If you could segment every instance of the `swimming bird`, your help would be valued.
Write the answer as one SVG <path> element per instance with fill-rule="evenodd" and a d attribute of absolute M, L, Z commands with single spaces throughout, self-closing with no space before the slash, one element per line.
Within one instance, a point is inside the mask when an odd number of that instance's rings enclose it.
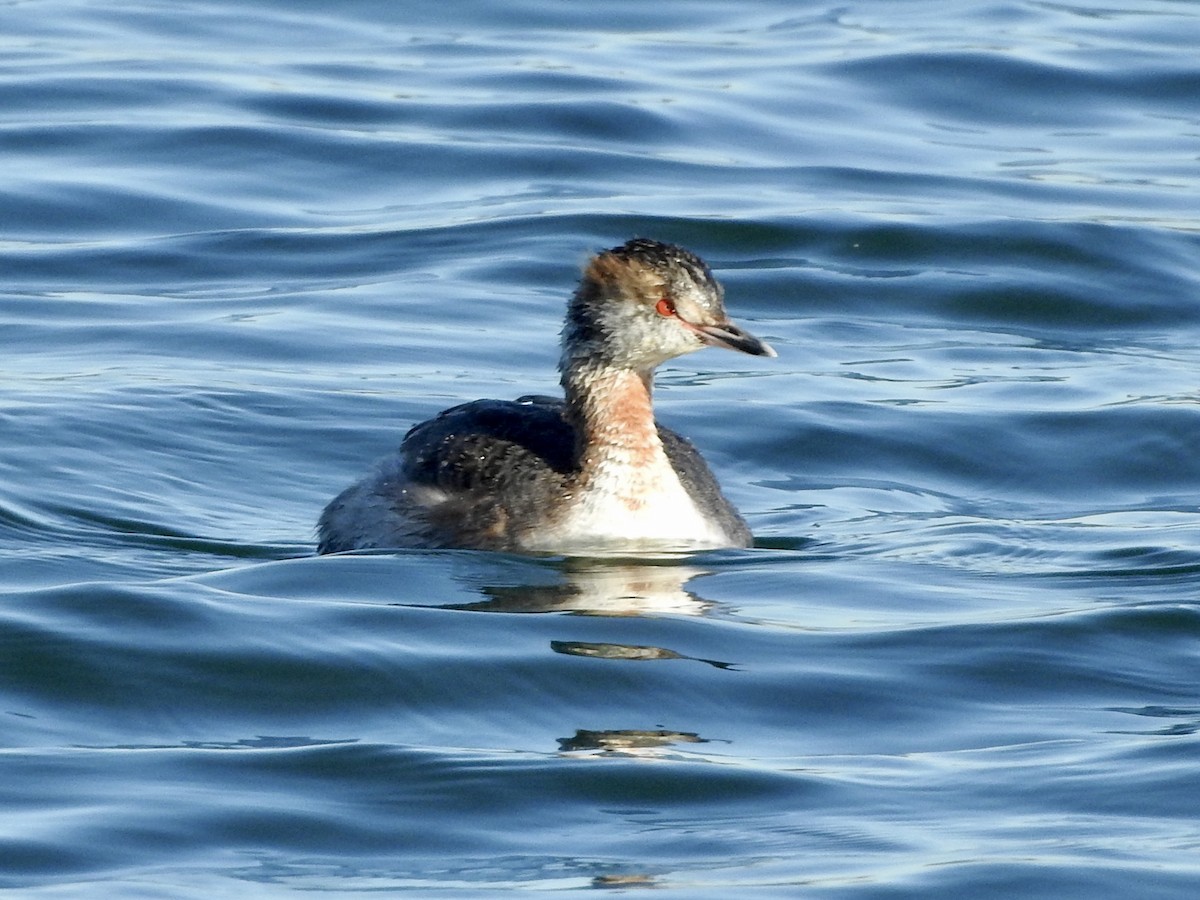
<path fill-rule="evenodd" d="M 701 258 L 673 244 L 637 238 L 592 257 L 565 312 L 559 369 L 565 399 L 529 395 L 513 401 L 486 399 L 458 405 L 409 430 L 398 452 L 380 462 L 371 474 L 330 501 L 318 521 L 319 553 L 376 548 L 468 548 L 504 551 L 570 553 L 667 551 L 750 546 L 750 527 L 723 494 L 708 465 L 690 442 L 656 422 L 651 402 L 654 370 L 667 360 L 713 345 L 767 358 L 777 355 L 769 345 L 733 324 L 725 312 L 722 288 Z"/>

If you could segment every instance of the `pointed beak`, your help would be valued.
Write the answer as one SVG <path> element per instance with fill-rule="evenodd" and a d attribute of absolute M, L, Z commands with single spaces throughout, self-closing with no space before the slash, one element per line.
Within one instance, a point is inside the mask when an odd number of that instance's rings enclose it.
<path fill-rule="evenodd" d="M 716 347 L 722 347 L 756 356 L 773 357 L 778 355 L 770 345 L 730 322 L 726 322 L 718 325 L 696 325 L 686 323 L 704 343 Z"/>

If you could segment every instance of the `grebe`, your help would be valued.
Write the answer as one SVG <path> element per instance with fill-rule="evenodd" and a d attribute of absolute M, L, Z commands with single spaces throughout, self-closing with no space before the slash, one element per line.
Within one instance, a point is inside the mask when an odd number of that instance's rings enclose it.
<path fill-rule="evenodd" d="M 344 491 L 327 505 L 319 521 L 319 553 L 376 548 L 467 548 L 524 552 L 637 552 L 749 546 L 752 538 L 748 525 L 724 496 L 704 460 L 688 440 L 655 423 L 651 401 L 653 370 L 666 360 L 712 345 L 759 356 L 776 356 L 771 346 L 732 324 L 724 311 L 723 291 L 702 259 L 681 247 L 646 239 L 635 239 L 592 257 L 569 304 L 562 333 L 559 369 L 566 400 L 529 395 L 514 401 L 480 400 L 456 406 L 409 430 L 396 454 L 380 462 L 372 474 Z"/>

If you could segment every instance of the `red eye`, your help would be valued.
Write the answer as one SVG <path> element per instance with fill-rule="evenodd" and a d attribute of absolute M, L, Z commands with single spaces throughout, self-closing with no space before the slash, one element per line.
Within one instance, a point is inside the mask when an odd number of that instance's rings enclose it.
<path fill-rule="evenodd" d="M 674 303 L 667 297 L 662 297 L 655 306 L 656 310 L 659 315 L 665 317 L 671 317 L 676 315 Z"/>

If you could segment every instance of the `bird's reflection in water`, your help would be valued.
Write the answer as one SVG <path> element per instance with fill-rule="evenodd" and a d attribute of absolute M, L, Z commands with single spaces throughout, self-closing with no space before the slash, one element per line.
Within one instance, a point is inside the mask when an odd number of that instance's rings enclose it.
<path fill-rule="evenodd" d="M 658 886 L 653 876 L 642 874 L 623 874 L 619 875 L 603 875 L 595 877 L 592 882 L 592 887 L 602 889 L 654 888 Z"/>
<path fill-rule="evenodd" d="M 704 663 L 720 669 L 735 669 L 734 664 L 717 660 L 688 656 L 666 648 L 652 646 L 566 641 L 551 641 L 551 648 L 560 654 L 595 658 L 642 661 L 649 660 L 689 660 Z"/>
<path fill-rule="evenodd" d="M 707 739 L 702 738 L 696 733 L 665 730 L 642 730 L 634 729 L 597 731 L 578 729 L 572 737 L 557 739 L 562 752 L 574 752 L 598 750 L 610 752 L 622 752 L 638 755 L 649 755 L 645 753 L 681 743 L 707 743 Z"/>
<path fill-rule="evenodd" d="M 688 582 L 709 571 L 692 565 L 682 565 L 673 559 L 640 560 L 592 558 L 571 558 L 561 561 L 556 570 L 559 579 L 550 584 L 486 585 L 479 588 L 485 599 L 454 605 L 450 608 L 480 611 L 516 613 L 561 612 L 603 616 L 678 615 L 702 615 L 714 605 L 685 588 Z"/>
<path fill-rule="evenodd" d="M 489 599 L 457 605 L 453 608 L 493 612 L 571 612 L 584 615 L 633 616 L 669 614 L 699 616 L 714 606 L 684 588 L 688 582 L 707 571 L 693 566 L 622 560 L 566 559 L 559 570 L 561 581 L 551 584 L 508 586 L 487 586 L 481 589 Z M 560 654 L 601 659 L 637 661 L 658 660 L 691 660 L 722 669 L 734 668 L 733 663 L 687 655 L 664 647 L 603 642 L 551 641 L 551 649 Z"/>
<path fill-rule="evenodd" d="M 535 568 L 534 577 L 544 577 L 549 570 L 555 579 L 550 583 L 511 585 L 484 584 L 476 588 L 484 598 L 451 608 L 485 612 L 516 613 L 563 612 L 592 616 L 648 617 L 665 616 L 702 616 L 716 606 L 687 588 L 690 581 L 711 571 L 681 562 L 681 558 L 638 559 L 568 558 Z M 698 733 L 658 729 L 576 730 L 573 736 L 557 739 L 562 754 L 613 756 L 653 759 L 668 755 L 674 745 L 708 743 Z M 643 644 L 564 640 L 551 640 L 551 651 L 566 656 L 622 662 L 675 661 L 699 662 L 718 670 L 736 671 L 733 663 L 694 656 L 664 647 Z"/>

